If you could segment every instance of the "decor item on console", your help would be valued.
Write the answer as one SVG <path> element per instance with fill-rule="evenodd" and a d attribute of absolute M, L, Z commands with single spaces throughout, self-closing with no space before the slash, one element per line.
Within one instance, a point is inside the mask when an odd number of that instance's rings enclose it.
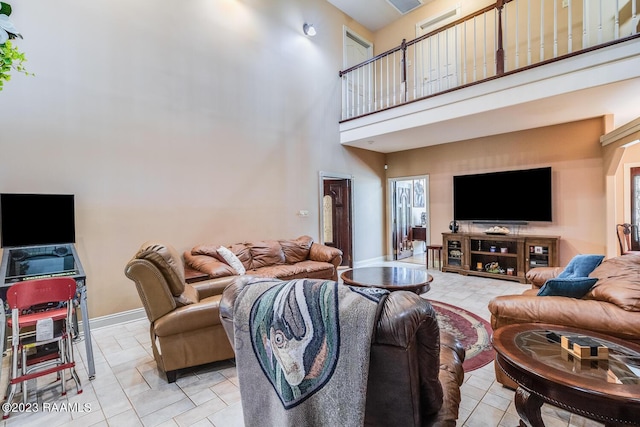
<path fill-rule="evenodd" d="M 455 221 L 451 221 L 449 225 L 449 230 L 453 233 L 457 233 L 459 229 L 459 225 L 457 221 L 453 220 Z"/>
<path fill-rule="evenodd" d="M 500 266 L 498 262 L 490 262 L 492 263 L 487 263 L 485 266 L 485 271 L 490 273 L 499 274 L 504 274 L 505 270 Z"/>
<path fill-rule="evenodd" d="M 22 38 L 22 36 L 17 30 L 9 18 L 12 12 L 12 8 L 8 3 L 0 2 L 0 91 L 2 90 L 5 82 L 10 80 L 10 75 L 11 69 L 26 75 L 33 75 L 26 71 L 23 64 L 26 60 L 24 53 L 22 53 L 14 46 L 10 40 L 17 38 Z"/>
<path fill-rule="evenodd" d="M 281 417 L 287 413 L 300 415 L 297 425 L 324 425 L 319 417 L 341 417 L 334 424 L 347 425 L 455 426 L 460 402 L 460 388 L 464 375 L 462 367 L 465 352 L 460 342 L 451 334 L 439 328 L 435 310 L 427 300 L 412 292 L 406 291 L 385 292 L 372 288 L 356 288 L 321 280 L 285 281 L 244 276 L 237 276 L 224 291 L 220 307 L 220 316 L 230 341 L 234 343 L 245 424 L 250 425 L 283 425 Z M 303 399 L 310 383 L 315 388 L 313 396 L 287 412 L 283 410 L 285 403 L 277 394 L 276 389 L 286 389 L 286 377 L 280 375 L 278 386 L 268 384 L 268 376 L 275 365 L 281 363 L 275 351 L 257 353 L 254 346 L 247 341 L 246 332 L 260 315 L 271 315 L 270 310 L 263 310 L 262 300 L 273 296 L 271 290 L 296 286 L 302 281 L 312 286 L 306 291 L 293 294 L 275 301 L 274 307 L 281 306 L 280 300 L 288 301 L 286 308 L 274 322 L 279 325 L 288 325 L 289 337 L 294 332 L 308 331 L 309 327 L 295 328 L 291 321 L 297 312 L 311 313 L 312 309 L 300 310 L 316 305 L 312 289 L 336 292 L 339 320 L 321 314 L 327 335 L 338 328 L 339 341 L 335 347 L 323 343 L 321 349 L 324 362 L 336 349 L 339 359 L 334 372 L 328 373 L 320 368 L 324 365 L 316 360 L 297 388 L 295 397 Z M 344 372 L 349 373 L 350 367 L 367 379 L 361 388 L 357 386 L 357 381 L 332 393 L 318 378 L 324 373 L 333 376 Z M 367 301 L 378 308 L 366 334 L 367 322 L 356 322 L 364 315 L 357 313 Z M 344 354 L 343 348 L 349 348 L 353 343 L 367 353 L 361 366 L 352 366 L 351 358 L 355 353 Z M 314 352 L 306 350 L 314 347 L 315 330 L 305 346 L 303 367 Z M 346 294 L 351 305 L 346 312 L 341 308 Z M 356 416 L 364 417 L 364 422 L 346 423 Z M 342 382 L 332 377 L 325 380 L 327 384 Z M 253 358 L 270 362 L 266 367 Z M 322 306 L 325 310 L 329 300 L 325 297 Z M 247 302 L 257 296 L 253 305 Z"/>
<path fill-rule="evenodd" d="M 234 276 L 248 275 L 275 278 L 286 280 L 298 278 L 312 278 L 338 280 L 337 267 L 342 263 L 342 253 L 339 249 L 316 243 L 310 236 L 302 236 L 296 239 L 269 240 L 238 243 L 225 247 L 213 244 L 207 244 L 199 245 L 184 253 L 184 259 L 187 266 L 207 275 L 209 279 L 215 279 L 229 283 Z"/>
<path fill-rule="evenodd" d="M 491 235 L 506 235 L 510 233 L 510 229 L 506 227 L 502 226 L 493 226 L 486 230 L 485 233 Z"/>
<path fill-rule="evenodd" d="M 519 295 L 509 295 L 499 296 L 490 301 L 488 307 L 491 314 L 491 324 L 494 331 L 509 324 L 532 323 L 545 323 L 578 328 L 640 343 L 640 259 L 640 255 L 625 255 L 604 260 L 598 265 L 602 257 L 597 254 L 587 256 L 578 256 L 564 269 L 560 267 L 538 267 L 527 271 L 527 278 L 532 284 L 532 288 Z M 546 283 L 552 283 L 550 279 L 564 279 L 583 281 L 596 278 L 595 284 L 582 297 L 559 296 L 561 295 L 539 296 Z M 510 387 L 516 386 L 497 368 L 496 377 L 499 382 Z"/>

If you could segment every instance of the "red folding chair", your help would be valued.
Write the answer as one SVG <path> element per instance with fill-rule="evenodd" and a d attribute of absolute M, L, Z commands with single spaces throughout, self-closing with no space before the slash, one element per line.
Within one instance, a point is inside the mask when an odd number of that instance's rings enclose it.
<path fill-rule="evenodd" d="M 72 277 L 53 278 L 20 282 L 8 288 L 6 300 L 13 314 L 7 323 L 12 332 L 11 369 L 6 402 L 11 403 L 17 390 L 17 386 L 21 385 L 23 400 L 26 404 L 27 394 L 27 381 L 56 372 L 61 381 L 62 395 L 66 395 L 65 370 L 69 369 L 72 377 L 75 381 L 78 394 L 82 393 L 82 387 L 75 369 L 72 340 L 73 301 L 76 293 L 76 282 Z M 3 419 L 9 418 L 9 411 L 4 411 Z M 47 329 L 48 334 L 42 334 L 42 329 Z"/>

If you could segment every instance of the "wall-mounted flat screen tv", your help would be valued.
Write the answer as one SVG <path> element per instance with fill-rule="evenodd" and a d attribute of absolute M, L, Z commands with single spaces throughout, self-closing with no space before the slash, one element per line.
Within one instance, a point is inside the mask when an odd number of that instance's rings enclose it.
<path fill-rule="evenodd" d="M 1 193 L 0 198 L 0 220 L 1 246 L 8 247 L 69 243 L 75 243 L 75 228 L 74 195 L 60 194 L 31 194 Z"/>
<path fill-rule="evenodd" d="M 471 221 L 501 223 L 530 222 L 552 222 L 552 171 L 550 167 L 531 169 L 506 171 L 469 175 L 453 176 L 454 219 L 460 221 Z"/>

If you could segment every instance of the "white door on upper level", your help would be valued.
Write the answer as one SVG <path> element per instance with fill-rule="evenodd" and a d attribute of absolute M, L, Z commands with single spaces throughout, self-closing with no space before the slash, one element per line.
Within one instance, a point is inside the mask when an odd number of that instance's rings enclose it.
<path fill-rule="evenodd" d="M 417 65 L 416 74 L 422 78 L 422 97 L 458 86 L 458 41 L 455 27 L 438 33 L 424 40 L 416 45 L 417 55 L 421 60 Z M 434 16 L 428 18 L 416 24 L 416 37 L 430 33 L 458 19 L 460 12 L 460 4 L 453 8 Z"/>
<path fill-rule="evenodd" d="M 374 86 L 372 69 L 371 66 L 355 71 L 344 76 L 346 80 L 346 85 L 345 98 L 343 104 L 348 113 L 347 116 L 351 117 L 371 111 L 371 107 L 370 103 L 373 102 L 374 97 L 371 91 Z M 361 63 L 373 57 L 373 44 L 350 29 L 344 26 L 344 70 Z"/>

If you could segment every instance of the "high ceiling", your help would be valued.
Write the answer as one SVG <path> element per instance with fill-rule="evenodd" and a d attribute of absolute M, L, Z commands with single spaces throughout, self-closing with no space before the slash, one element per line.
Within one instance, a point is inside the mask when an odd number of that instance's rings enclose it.
<path fill-rule="evenodd" d="M 386 0 L 326 0 L 371 31 L 376 31 L 388 25 L 403 15 Z M 433 0 L 422 0 L 423 5 Z"/>

